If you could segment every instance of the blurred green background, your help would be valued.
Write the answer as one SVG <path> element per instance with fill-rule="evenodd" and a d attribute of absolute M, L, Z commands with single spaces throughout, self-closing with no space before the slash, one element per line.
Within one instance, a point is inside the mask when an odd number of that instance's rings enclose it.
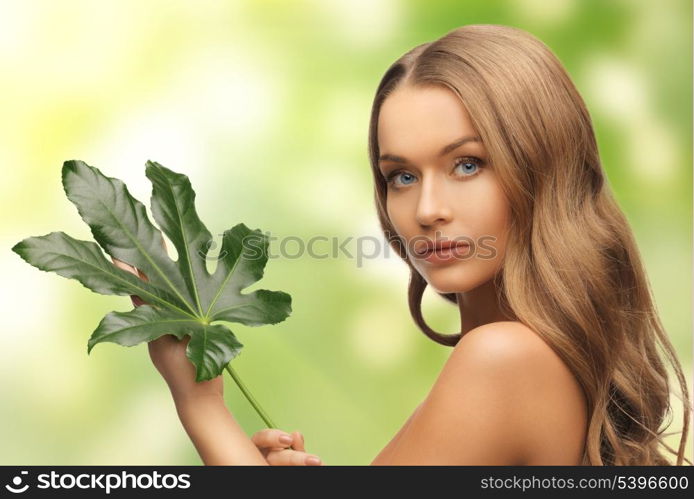
<path fill-rule="evenodd" d="M 148 206 L 150 186 L 143 173 L 148 158 L 189 176 L 198 195 L 197 210 L 214 235 L 241 221 L 279 237 L 379 237 L 367 151 L 368 118 L 374 91 L 387 66 L 407 50 L 467 23 L 509 24 L 527 30 L 543 40 L 561 59 L 590 108 L 607 176 L 636 234 L 662 318 L 691 382 L 692 102 L 692 4 L 686 0 L 636 1 L 521 0 L 492 2 L 368 0 L 316 1 L 62 1 L 0 2 L 0 161 L 3 177 L 0 183 L 4 336 L 0 356 L 0 464 L 201 464 L 196 452 L 180 424 L 167 387 L 150 362 L 145 344 L 130 348 L 102 343 L 87 356 L 87 340 L 105 312 L 131 309 L 129 298 L 95 295 L 75 281 L 35 270 L 9 249 L 22 238 L 61 229 L 76 238 L 91 240 L 90 232 L 62 191 L 59 172 L 64 160 L 81 159 L 126 182 L 134 195 Z M 248 387 L 281 429 L 303 431 L 307 448 L 329 464 L 368 464 L 397 431 L 434 382 L 451 349 L 430 342 L 412 323 L 406 302 L 407 268 L 393 254 L 358 264 L 349 258 L 272 258 L 256 288 L 288 291 L 293 297 L 293 315 L 278 325 L 252 328 L 229 324 L 246 348 L 234 365 Z M 427 290 L 424 315 L 439 332 L 457 332 L 458 310 Z M 264 426 L 228 375 L 224 375 L 226 403 L 249 434 Z M 672 431 L 681 429 L 680 402 L 676 399 Z"/>

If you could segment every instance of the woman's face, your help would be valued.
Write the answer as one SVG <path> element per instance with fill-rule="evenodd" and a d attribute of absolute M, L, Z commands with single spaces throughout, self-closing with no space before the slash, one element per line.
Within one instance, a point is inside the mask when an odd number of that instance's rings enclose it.
<path fill-rule="evenodd" d="M 467 292 L 487 282 L 500 268 L 504 258 L 509 218 L 509 204 L 500 186 L 495 172 L 488 164 L 488 155 L 475 130 L 465 107 L 455 93 L 442 85 L 420 88 L 401 86 L 383 101 L 378 124 L 379 168 L 383 176 L 389 179 L 387 190 L 387 213 L 397 233 L 403 238 L 410 261 L 431 286 L 440 293 Z M 452 250 L 421 253 L 429 243 L 442 242 L 455 243 Z M 455 246 L 456 242 L 468 244 Z"/>

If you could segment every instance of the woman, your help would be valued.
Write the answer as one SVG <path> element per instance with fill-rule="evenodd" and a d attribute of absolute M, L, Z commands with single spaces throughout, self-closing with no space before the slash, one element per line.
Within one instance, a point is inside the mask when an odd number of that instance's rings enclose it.
<path fill-rule="evenodd" d="M 633 235 L 605 180 L 590 118 L 583 101 L 557 58 L 543 43 L 520 29 L 495 25 L 467 25 L 407 52 L 387 70 L 376 91 L 370 122 L 369 147 L 378 216 L 386 238 L 410 268 L 409 303 L 414 320 L 430 339 L 454 349 L 429 394 L 372 464 L 469 465 L 671 465 L 659 447 L 666 447 L 682 465 L 689 426 L 689 397 L 681 366 L 657 315 Z M 248 438 L 223 403 L 221 378 L 195 384 L 194 368 L 185 355 L 186 342 L 167 335 L 149 343 L 152 360 L 171 388 L 181 420 L 205 464 L 309 464 L 300 433 L 285 434 L 279 429 L 265 429 Z M 429 329 L 421 315 L 421 298 L 427 284 L 460 309 L 461 333 L 446 336 Z M 684 427 L 677 452 L 662 442 L 664 418 L 670 413 L 670 382 L 657 348 L 661 347 L 674 369 L 684 398 Z"/>

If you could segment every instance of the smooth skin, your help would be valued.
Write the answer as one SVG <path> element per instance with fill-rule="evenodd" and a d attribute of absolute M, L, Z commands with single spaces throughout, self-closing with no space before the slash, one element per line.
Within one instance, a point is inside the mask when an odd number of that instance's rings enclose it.
<path fill-rule="evenodd" d="M 484 253 L 442 264 L 433 264 L 410 254 L 415 266 L 434 290 L 458 293 L 462 337 L 453 350 L 427 396 L 370 465 L 580 465 L 587 428 L 586 402 L 580 385 L 562 360 L 535 332 L 516 320 L 501 313 L 491 279 L 502 268 L 510 210 L 481 142 L 469 141 L 440 156 L 441 149 L 461 138 L 477 135 L 464 105 L 451 90 L 441 86 L 420 88 L 402 86 L 384 101 L 379 120 L 379 151 L 388 156 L 378 164 L 383 175 L 398 174 L 388 188 L 387 212 L 397 232 L 407 243 L 421 238 L 487 238 Z M 249 438 L 223 402 L 223 377 L 196 384 L 194 367 L 184 354 L 188 339 L 180 341 L 167 334 L 148 344 L 151 359 L 171 390 L 180 419 L 205 465 L 310 465 L 301 433 L 271 429 L 261 430 Z M 146 279 L 138 270 L 114 259 L 115 264 Z M 279 441 L 280 435 L 291 435 L 291 444 Z M 143 302 L 134 296 L 135 305 Z"/>
<path fill-rule="evenodd" d="M 409 259 L 431 287 L 441 293 L 458 293 L 462 333 L 484 324 L 515 319 L 500 312 L 491 280 L 501 267 L 504 259 L 510 215 L 510 205 L 490 164 L 487 151 L 473 125 L 464 105 L 452 91 L 442 86 L 415 88 L 404 86 L 394 91 L 382 104 L 378 125 L 379 169 L 384 178 L 389 178 L 386 207 L 390 221 L 405 243 Z M 436 265 L 417 257 L 414 251 L 423 239 L 464 240 L 472 243 L 469 251 L 464 251 L 454 263 Z M 445 146 L 459 144 L 462 138 L 470 140 L 441 154 Z"/>

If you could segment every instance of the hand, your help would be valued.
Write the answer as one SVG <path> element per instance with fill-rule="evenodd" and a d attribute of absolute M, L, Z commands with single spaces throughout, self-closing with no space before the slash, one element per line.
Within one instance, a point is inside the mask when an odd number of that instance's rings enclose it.
<path fill-rule="evenodd" d="M 299 432 L 295 431 L 290 434 L 278 429 L 271 428 L 258 431 L 251 438 L 252 441 L 261 452 L 269 464 L 275 466 L 292 466 L 321 465 L 322 463 L 319 457 L 305 452 L 303 435 Z M 291 436 L 292 441 L 287 443 L 280 441 L 280 436 L 287 435 Z M 317 459 L 314 463 L 313 458 Z"/>
<path fill-rule="evenodd" d="M 195 367 L 186 355 L 186 349 L 191 336 L 187 336 L 180 340 L 170 333 L 148 342 L 149 355 L 154 365 L 167 383 L 172 394 L 176 400 L 189 397 L 205 396 L 209 395 L 223 397 L 223 379 L 221 375 L 208 381 L 196 382 Z M 112 258 L 114 265 L 136 275 L 145 281 L 149 280 L 147 276 L 139 270 L 119 260 Z M 136 307 L 146 303 L 139 297 L 131 294 L 131 300 Z"/>

